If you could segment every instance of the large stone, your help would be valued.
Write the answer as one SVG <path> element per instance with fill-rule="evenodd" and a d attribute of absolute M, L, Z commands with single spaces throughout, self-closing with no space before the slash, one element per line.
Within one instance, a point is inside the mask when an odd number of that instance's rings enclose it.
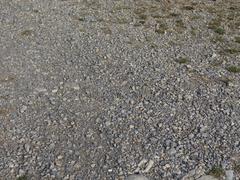
<path fill-rule="evenodd" d="M 142 175 L 130 175 L 128 178 L 127 176 L 127 180 L 150 180 L 148 178 Z"/>
<path fill-rule="evenodd" d="M 232 170 L 227 170 L 226 173 L 226 180 L 234 180 L 234 171 Z"/>

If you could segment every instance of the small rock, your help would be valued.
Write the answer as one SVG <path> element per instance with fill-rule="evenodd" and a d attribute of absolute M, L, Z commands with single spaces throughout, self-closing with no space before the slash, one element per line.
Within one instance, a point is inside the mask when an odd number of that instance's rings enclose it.
<path fill-rule="evenodd" d="M 176 152 L 177 152 L 175 148 L 171 148 L 169 151 L 169 154 L 172 155 L 176 154 Z"/>
<path fill-rule="evenodd" d="M 56 158 L 60 160 L 64 158 L 62 157 L 64 156 L 60 155 Z"/>
<path fill-rule="evenodd" d="M 24 147 L 27 152 L 29 152 L 30 148 L 30 145 L 29 144 L 25 144 Z"/>
<path fill-rule="evenodd" d="M 127 180 L 148 180 L 148 178 L 142 175 L 129 175 L 131 176 L 127 177 Z"/>
<path fill-rule="evenodd" d="M 105 124 L 106 126 L 110 126 L 111 124 L 110 120 L 109 122 L 108 120 Z"/>
<path fill-rule="evenodd" d="M 58 90 L 59 89 L 54 89 L 53 88 L 52 93 L 56 93 Z"/>
<path fill-rule="evenodd" d="M 40 93 L 43 92 L 47 92 L 47 89 L 43 88 L 37 88 L 36 91 Z"/>
<path fill-rule="evenodd" d="M 132 129 L 134 128 L 134 125 L 130 125 L 129 128 Z"/>
<path fill-rule="evenodd" d="M 148 163 L 146 169 L 142 172 L 147 172 L 145 173 L 149 172 L 149 170 L 153 167 L 154 163 L 153 159 L 152 161 L 151 159 Z"/>
<path fill-rule="evenodd" d="M 80 90 L 80 89 L 79 85 L 75 84 L 73 84 L 72 88 L 75 90 Z"/>
<path fill-rule="evenodd" d="M 163 166 L 163 169 L 166 170 L 170 168 L 172 166 L 169 164 L 165 164 L 167 165 Z"/>
<path fill-rule="evenodd" d="M 23 105 L 20 111 L 22 113 L 23 113 L 27 110 L 27 106 L 24 105 L 24 107 Z"/>
<path fill-rule="evenodd" d="M 212 58 L 214 58 L 218 56 L 216 55 L 218 54 L 214 53 L 212 54 Z"/>

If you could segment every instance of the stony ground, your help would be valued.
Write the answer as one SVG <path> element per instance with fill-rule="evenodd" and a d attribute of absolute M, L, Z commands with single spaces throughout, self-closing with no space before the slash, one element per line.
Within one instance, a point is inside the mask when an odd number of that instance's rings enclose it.
<path fill-rule="evenodd" d="M 16 179 L 20 180 L 33 179 L 76 179 L 81 180 L 124 179 L 128 174 L 140 173 L 152 179 L 189 179 L 205 178 L 230 179 L 239 178 L 240 168 L 240 0 L 178 0 L 172 2 L 165 0 L 33 0 L 0 0 L 0 180 Z"/>

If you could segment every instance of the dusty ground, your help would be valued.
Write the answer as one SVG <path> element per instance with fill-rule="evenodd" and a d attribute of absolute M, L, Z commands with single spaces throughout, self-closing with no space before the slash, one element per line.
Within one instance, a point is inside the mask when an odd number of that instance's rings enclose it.
<path fill-rule="evenodd" d="M 170 2 L 162 0 L 53 0 L 0 0 L 0 179 L 85 179 L 123 179 L 130 174 L 139 173 L 154 179 L 195 179 L 207 174 L 219 178 L 239 178 L 240 168 L 240 2 L 236 0 L 190 0 Z"/>

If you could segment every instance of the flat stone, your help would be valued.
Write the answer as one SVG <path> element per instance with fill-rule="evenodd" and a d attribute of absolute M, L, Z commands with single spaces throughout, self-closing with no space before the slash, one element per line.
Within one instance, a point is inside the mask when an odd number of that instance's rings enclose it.
<path fill-rule="evenodd" d="M 218 180 L 218 179 L 212 176 L 208 175 L 203 175 L 205 176 L 201 176 L 198 180 Z"/>

